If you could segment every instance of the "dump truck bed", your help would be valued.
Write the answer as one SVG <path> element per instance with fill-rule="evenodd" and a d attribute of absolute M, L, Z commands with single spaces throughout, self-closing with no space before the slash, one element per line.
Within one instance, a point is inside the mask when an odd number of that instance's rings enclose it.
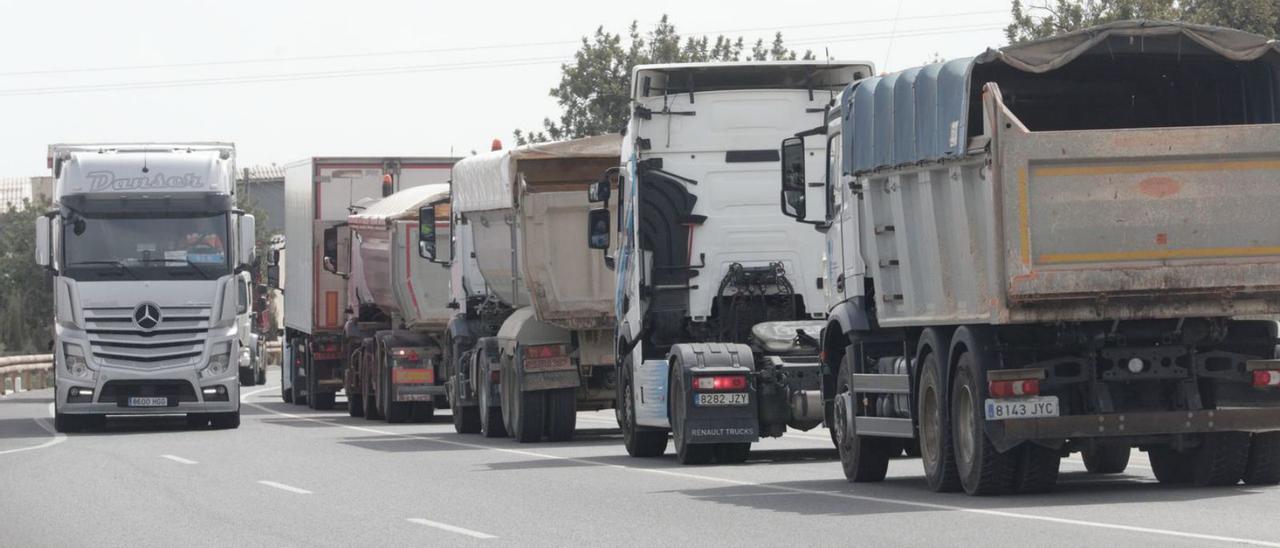
<path fill-rule="evenodd" d="M 879 322 L 885 326 L 1111 320 L 1280 313 L 1280 136 L 1280 125 L 1259 125 L 1033 132 L 1026 129 L 989 88 L 984 104 L 993 126 L 990 143 L 977 142 L 967 155 L 936 164 L 914 165 L 866 174 L 864 229 L 867 263 L 877 280 Z"/>

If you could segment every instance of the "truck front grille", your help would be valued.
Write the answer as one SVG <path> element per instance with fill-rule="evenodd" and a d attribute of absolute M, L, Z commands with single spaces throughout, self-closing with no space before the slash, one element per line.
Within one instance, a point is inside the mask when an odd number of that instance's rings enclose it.
<path fill-rule="evenodd" d="M 160 307 L 161 320 L 151 329 L 143 329 L 133 318 L 135 309 L 131 307 L 85 309 L 85 322 L 92 353 L 96 360 L 107 365 L 152 368 L 198 363 L 202 357 L 209 329 L 211 307 Z"/>
<path fill-rule="evenodd" d="M 189 382 L 180 380 L 157 380 L 153 381 L 109 381 L 104 384 L 98 400 L 101 403 L 117 402 L 132 397 L 174 397 L 180 402 L 193 402 L 198 401 L 194 387 Z"/>

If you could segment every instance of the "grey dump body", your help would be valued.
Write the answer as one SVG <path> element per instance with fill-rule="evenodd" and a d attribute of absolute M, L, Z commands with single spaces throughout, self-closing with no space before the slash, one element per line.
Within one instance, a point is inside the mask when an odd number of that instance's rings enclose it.
<path fill-rule="evenodd" d="M 1280 427 L 1280 392 L 1276 388 L 1276 321 L 1252 319 L 1280 314 L 1280 185 L 1280 96 L 1274 84 L 1280 51 L 1266 38 L 1231 30 L 1182 24 L 1135 21 L 1118 23 L 857 82 L 845 90 L 826 127 L 830 163 L 827 233 L 832 316 L 824 335 L 824 400 L 830 402 L 844 471 L 851 481 L 879 481 L 890 454 L 919 445 L 930 488 L 979 494 L 1042 491 L 1053 485 L 1061 455 L 1082 450 L 1091 471 L 1123 471 L 1131 447 L 1147 450 L 1160 481 L 1215 484 L 1280 482 L 1280 467 L 1271 467 Z M 783 169 L 784 198 L 811 179 L 800 167 Z"/>

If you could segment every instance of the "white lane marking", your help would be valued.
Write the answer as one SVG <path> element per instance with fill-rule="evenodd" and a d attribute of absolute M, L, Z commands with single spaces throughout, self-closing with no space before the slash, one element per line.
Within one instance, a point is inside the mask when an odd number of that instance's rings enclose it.
<path fill-rule="evenodd" d="M 46 448 L 63 442 L 67 439 L 65 434 L 59 433 L 50 425 L 48 418 L 37 417 L 33 419 L 38 425 L 52 436 L 49 440 L 37 445 L 17 448 L 0 451 L 0 455 L 9 454 Z M 54 404 L 50 403 L 48 407 L 50 418 L 54 413 Z"/>
<path fill-rule="evenodd" d="M 159 455 L 163 458 L 183 464 L 190 465 L 194 465 L 199 463 L 196 461 L 173 455 L 168 454 Z"/>
<path fill-rule="evenodd" d="M 647 473 L 737 486 L 750 487 L 789 493 L 814 495 L 876 503 L 984 515 L 989 516 L 1149 534 L 1180 538 L 1280 548 L 1280 542 L 1230 537 L 1189 532 L 1055 517 L 1022 513 L 853 494 L 839 491 L 824 491 L 694 474 L 664 469 L 648 468 L 601 462 L 589 459 L 554 455 L 524 450 L 475 444 L 428 436 L 410 434 L 350 425 L 328 420 L 311 419 L 307 416 L 281 412 L 262 406 L 250 403 L 248 405 L 269 413 L 289 418 L 331 425 L 358 431 L 398 437 L 416 439 L 472 449 L 498 452 L 549 460 L 556 460 L 641 473 Z"/>
<path fill-rule="evenodd" d="M 480 539 L 490 539 L 497 538 L 496 536 L 455 526 L 429 520 L 418 518 L 408 518 L 407 521 L 439 529 Z"/>
<path fill-rule="evenodd" d="M 267 387 L 241 394 L 240 399 L 243 402 L 249 397 L 259 393 L 271 390 L 278 389 L 279 385 Z"/>
<path fill-rule="evenodd" d="M 258 483 L 275 488 L 298 494 L 313 494 L 311 491 L 291 486 L 284 484 L 266 480 L 259 480 Z"/>

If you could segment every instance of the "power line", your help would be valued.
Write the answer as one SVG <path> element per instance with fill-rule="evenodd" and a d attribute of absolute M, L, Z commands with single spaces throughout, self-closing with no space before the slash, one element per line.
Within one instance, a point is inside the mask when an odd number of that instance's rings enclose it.
<path fill-rule="evenodd" d="M 12 96 L 121 91 L 165 88 L 281 82 L 419 73 L 443 71 L 500 68 L 570 62 L 573 57 L 555 56 L 544 57 L 371 68 L 219 77 L 108 83 L 0 89 L 0 96 Z M 868 33 L 851 35 L 843 34 L 795 40 L 788 45 L 829 44 L 879 40 L 894 37 L 895 33 Z M 910 37 L 953 34 L 978 31 L 1003 29 L 1004 26 L 976 25 L 967 27 L 936 27 L 896 33 L 896 37 Z"/>
<path fill-rule="evenodd" d="M 579 44 L 579 40 L 571 40 L 465 46 L 437 48 L 367 52 L 263 58 L 220 60 L 138 65 L 123 65 L 100 67 L 88 67 L 0 72 L 0 77 L 128 71 L 218 66 L 346 59 L 412 55 L 430 53 L 444 53 L 538 47 Z M 892 19 L 874 19 L 852 20 L 771 27 L 761 27 L 717 30 L 702 32 L 693 32 L 689 35 L 703 35 L 811 28 L 891 22 L 898 20 L 918 20 L 1000 14 L 1007 12 L 988 10 L 942 14 L 933 14 L 903 17 Z"/>

